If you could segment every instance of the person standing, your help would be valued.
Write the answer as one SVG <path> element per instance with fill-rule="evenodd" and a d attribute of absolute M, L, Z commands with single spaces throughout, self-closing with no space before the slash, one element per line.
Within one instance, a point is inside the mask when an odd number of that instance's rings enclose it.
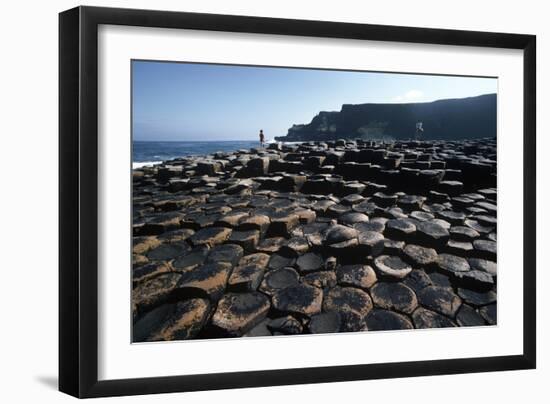
<path fill-rule="evenodd" d="M 260 130 L 259 135 L 260 143 L 261 147 L 264 147 L 265 141 L 265 137 L 263 131 L 264 130 Z"/>

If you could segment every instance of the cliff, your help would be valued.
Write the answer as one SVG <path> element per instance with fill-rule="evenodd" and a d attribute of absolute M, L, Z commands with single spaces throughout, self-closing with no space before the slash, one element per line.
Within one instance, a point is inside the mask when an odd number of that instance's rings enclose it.
<path fill-rule="evenodd" d="M 415 124 L 420 121 L 424 127 L 423 139 L 469 139 L 485 137 L 496 137 L 496 94 L 487 94 L 479 96 L 457 99 L 447 99 L 424 103 L 394 103 L 380 104 L 372 103 L 352 105 L 344 104 L 339 112 L 329 112 L 323 111 L 313 118 L 311 123 L 294 125 L 289 129 L 287 135 L 274 138 L 280 141 L 312 141 L 361 138 L 366 139 L 406 139 L 413 138 L 415 134 Z"/>

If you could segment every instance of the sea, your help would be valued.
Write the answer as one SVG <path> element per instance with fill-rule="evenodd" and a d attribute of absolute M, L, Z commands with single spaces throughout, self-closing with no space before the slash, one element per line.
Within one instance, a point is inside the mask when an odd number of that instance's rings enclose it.
<path fill-rule="evenodd" d="M 188 156 L 199 156 L 221 152 L 230 152 L 242 149 L 260 148 L 259 141 L 242 140 L 240 141 L 133 141 L 133 168 L 137 168 L 161 163 L 163 161 Z"/>

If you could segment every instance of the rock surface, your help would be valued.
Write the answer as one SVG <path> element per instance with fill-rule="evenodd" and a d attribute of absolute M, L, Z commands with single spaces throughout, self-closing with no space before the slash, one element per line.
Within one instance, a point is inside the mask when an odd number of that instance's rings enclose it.
<path fill-rule="evenodd" d="M 132 312 L 134 342 L 184 339 L 410 329 L 419 328 L 492 325 L 497 323 L 497 254 L 496 139 L 485 138 L 459 141 L 419 141 L 329 140 L 296 144 L 273 144 L 268 148 L 215 153 L 198 157 L 184 157 L 133 170 Z"/>

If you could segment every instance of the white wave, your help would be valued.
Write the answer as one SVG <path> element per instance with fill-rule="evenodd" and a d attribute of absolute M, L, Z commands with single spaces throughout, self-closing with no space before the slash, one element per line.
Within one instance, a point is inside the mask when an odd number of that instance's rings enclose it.
<path fill-rule="evenodd" d="M 152 161 L 148 162 L 133 162 L 132 164 L 132 168 L 135 169 L 141 168 L 147 166 L 151 166 L 162 163 L 162 161 Z"/>

